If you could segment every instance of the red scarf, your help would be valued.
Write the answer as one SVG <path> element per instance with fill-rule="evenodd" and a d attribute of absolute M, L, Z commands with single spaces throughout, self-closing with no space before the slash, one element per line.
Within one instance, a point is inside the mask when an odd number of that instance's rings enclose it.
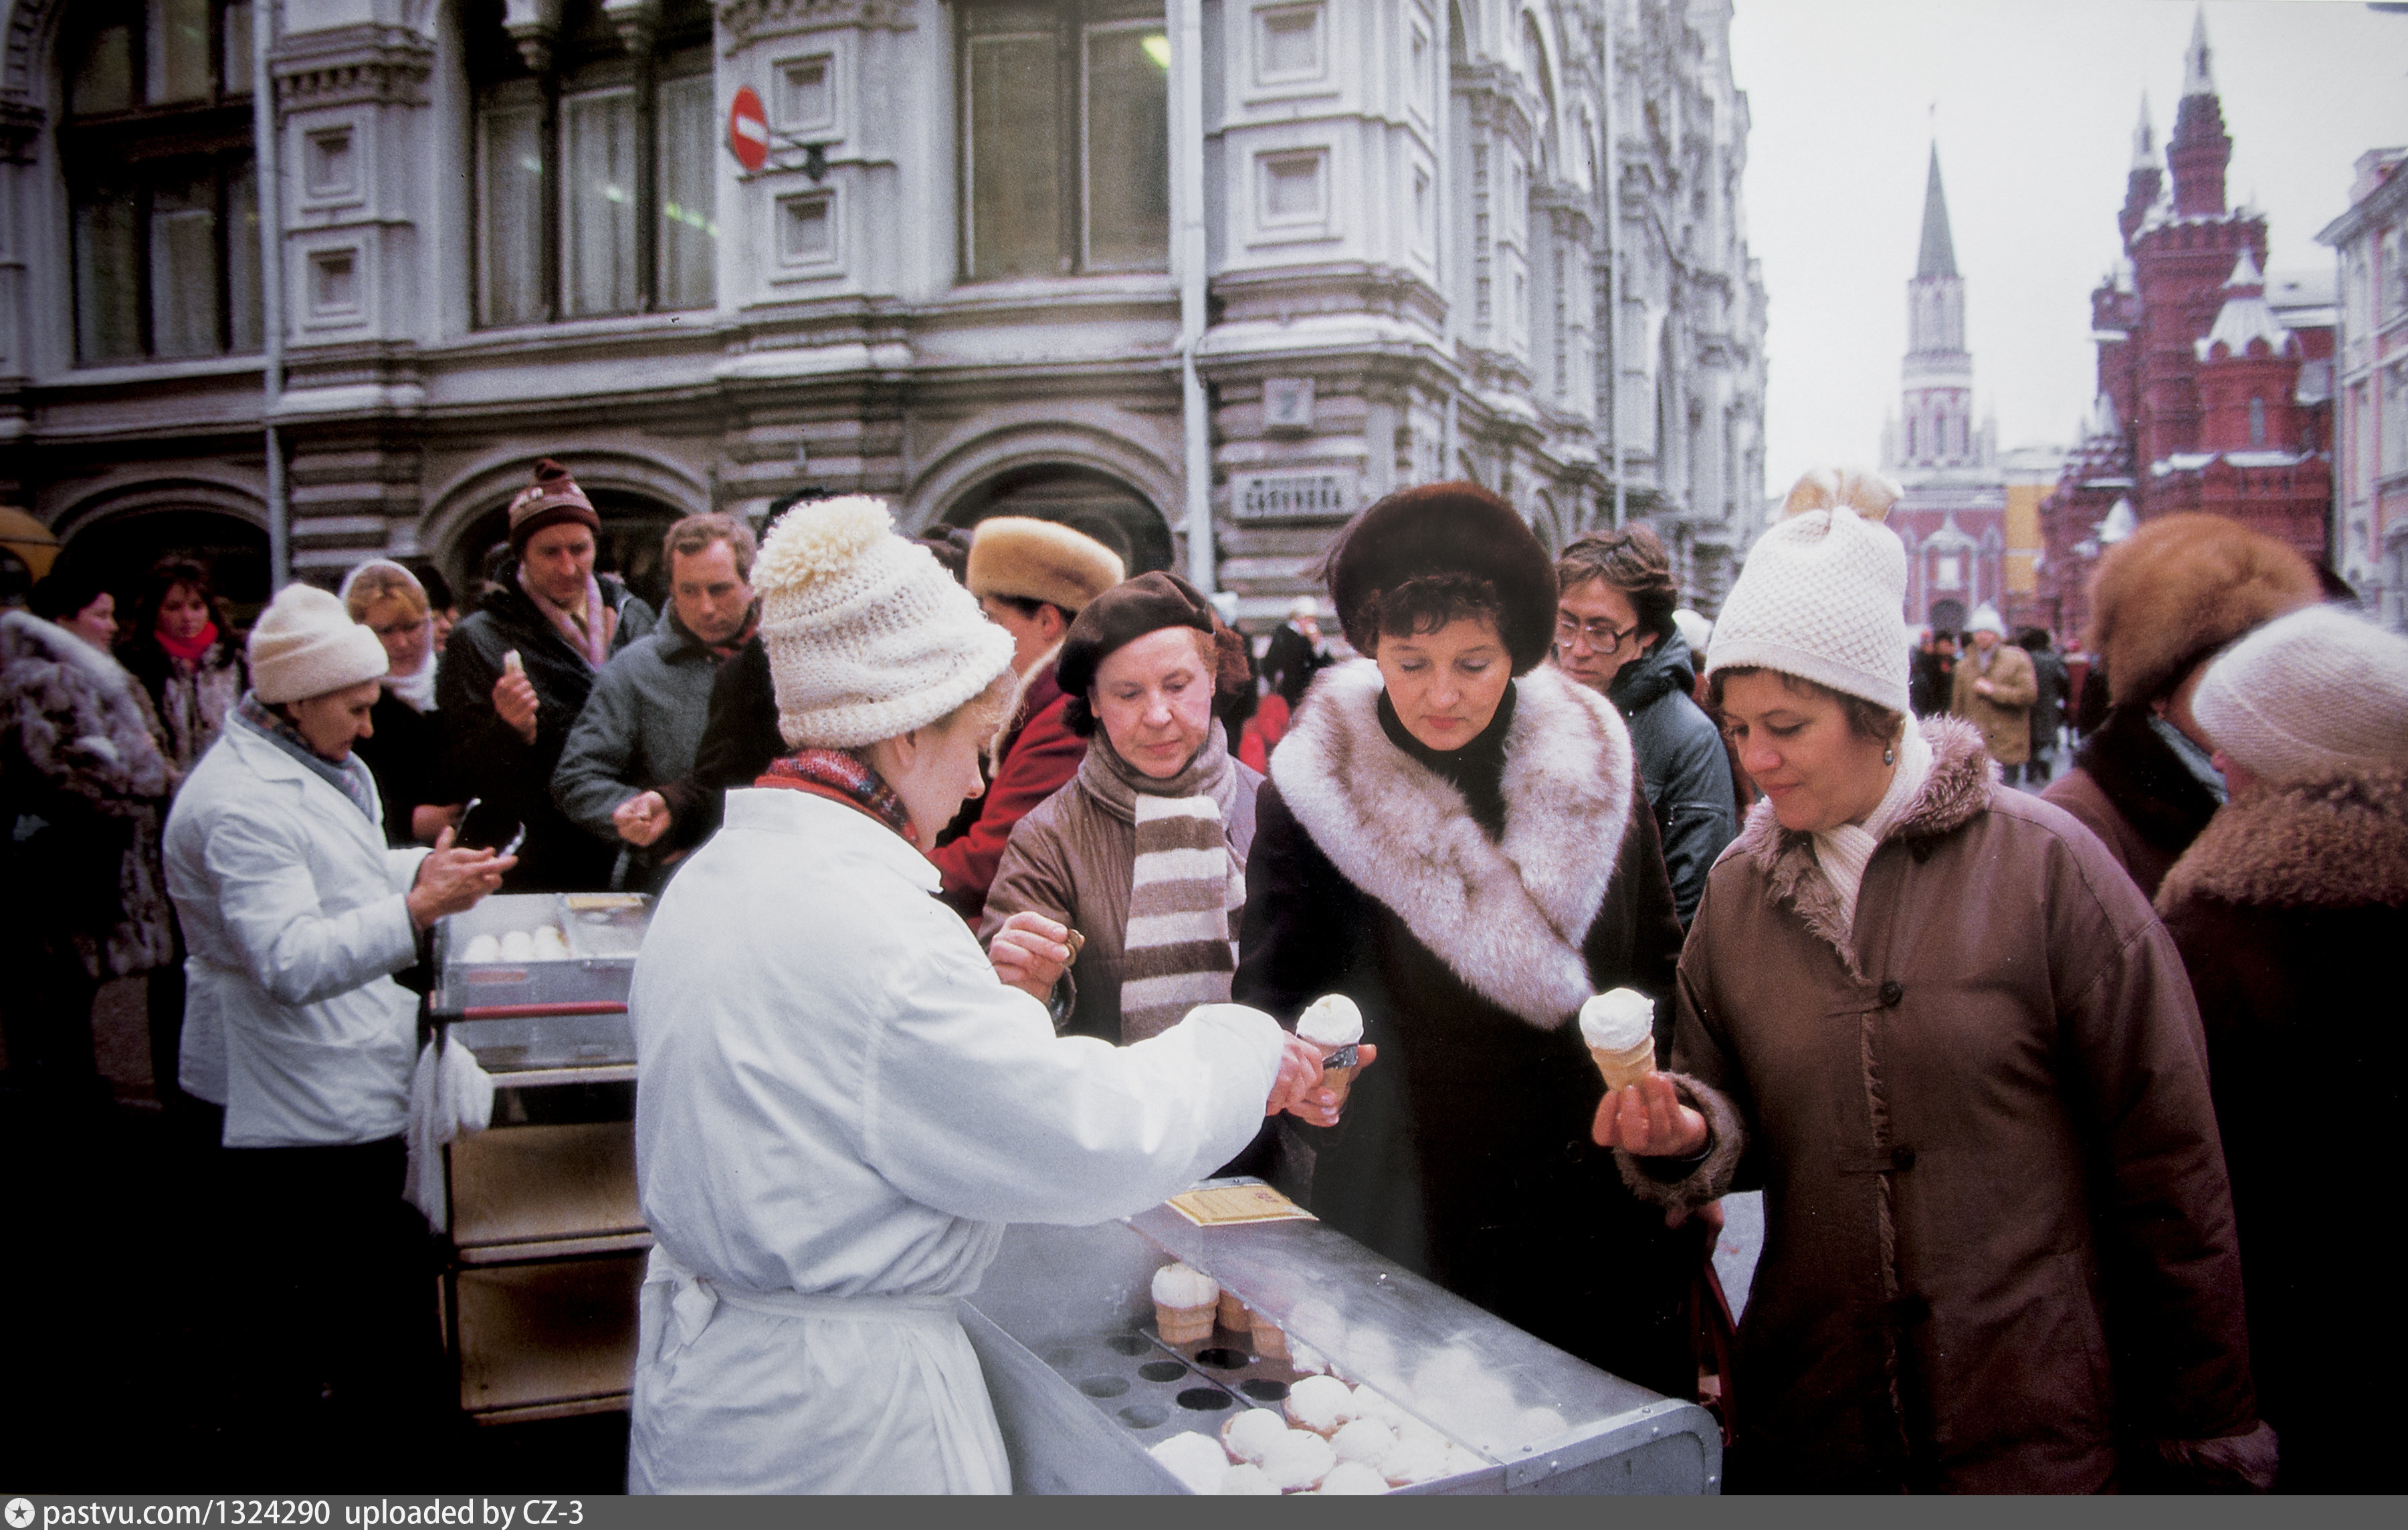
<path fill-rule="evenodd" d="M 773 762 L 754 784 L 759 787 L 796 790 L 843 804 L 875 820 L 909 840 L 912 840 L 908 809 L 874 769 L 854 756 L 835 749 L 809 749 Z"/>
<path fill-rule="evenodd" d="M 724 644 L 701 643 L 713 656 L 717 664 L 723 665 L 734 657 L 752 641 L 758 631 L 759 621 L 757 607 L 740 632 Z"/>
<path fill-rule="evenodd" d="M 188 640 L 180 640 L 165 632 L 154 628 L 152 636 L 164 651 L 189 665 L 198 666 L 220 638 L 220 632 L 213 621 L 206 623 L 194 637 Z"/>

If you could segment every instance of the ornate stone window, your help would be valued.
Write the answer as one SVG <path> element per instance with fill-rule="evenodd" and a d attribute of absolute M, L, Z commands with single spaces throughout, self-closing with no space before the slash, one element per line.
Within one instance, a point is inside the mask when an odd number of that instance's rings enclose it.
<path fill-rule="evenodd" d="M 69 198 L 76 358 L 83 365 L 256 352 L 262 336 L 258 210 L 251 104 L 252 9 L 249 0 L 95 0 L 70 17 L 63 27 L 58 55 L 64 106 L 57 141 Z"/>
<path fill-rule="evenodd" d="M 620 7 L 615 18 L 592 0 L 569 0 L 552 33 L 518 28 L 506 37 L 495 3 L 469 7 L 468 56 L 476 95 L 473 155 L 476 189 L 475 321 L 485 328 L 713 306 L 718 231 L 714 185 L 718 112 L 711 72 L 710 8 L 700 0 L 668 0 L 655 7 Z"/>
<path fill-rule="evenodd" d="M 1160 0 L 1003 0 L 977 3 L 957 6 L 962 185 L 962 278 L 972 281 L 1096 272 L 1167 269 L 1168 238 L 1168 45 Z"/>

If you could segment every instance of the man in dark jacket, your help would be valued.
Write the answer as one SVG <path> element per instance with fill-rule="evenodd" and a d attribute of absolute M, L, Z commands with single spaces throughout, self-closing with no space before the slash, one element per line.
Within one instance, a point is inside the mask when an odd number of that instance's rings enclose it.
<path fill-rule="evenodd" d="M 503 889 L 509 892 L 592 890 L 608 886 L 618 851 L 574 823 L 553 802 L 550 783 L 571 729 L 604 664 L 654 626 L 654 613 L 613 577 L 594 574 L 598 515 L 565 468 L 546 459 L 509 508 L 511 558 L 497 568 L 494 592 L 454 629 L 447 643 L 437 683 L 437 713 L 444 733 L 444 769 L 452 794 L 480 798 L 524 825 L 525 839 Z"/>
<path fill-rule="evenodd" d="M 1566 549 L 1555 564 L 1559 595 L 1553 659 L 1570 677 L 1605 694 L 1627 722 L 1646 796 L 1654 812 L 1680 921 L 1685 930 L 1704 892 L 1707 873 L 1738 829 L 1729 761 L 1718 729 L 1692 699 L 1693 667 L 1689 651 L 1672 619 L 1678 593 L 1661 541 L 1643 526 L 1584 536 Z"/>
<path fill-rule="evenodd" d="M 2059 732 L 2064 722 L 2071 676 L 2064 659 L 2055 650 L 2048 631 L 2029 626 L 2017 635 L 2016 641 L 2031 657 L 2039 694 L 2030 712 L 2030 755 L 2026 779 L 2044 785 L 2052 774 Z"/>
<path fill-rule="evenodd" d="M 1261 676 L 1292 710 L 1300 702 L 1314 675 L 1334 663 L 1318 629 L 1315 602 L 1310 597 L 1300 597 L 1293 603 L 1288 619 L 1271 633 L 1261 662 Z"/>

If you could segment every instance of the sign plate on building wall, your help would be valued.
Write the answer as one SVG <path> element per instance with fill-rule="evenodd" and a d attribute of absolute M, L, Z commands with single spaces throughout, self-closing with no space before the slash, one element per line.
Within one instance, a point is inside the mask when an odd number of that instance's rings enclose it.
<path fill-rule="evenodd" d="M 1238 476 L 1234 480 L 1232 499 L 1236 518 L 1241 521 L 1341 518 L 1354 512 L 1356 481 L 1353 474 L 1335 472 L 1285 472 Z"/>

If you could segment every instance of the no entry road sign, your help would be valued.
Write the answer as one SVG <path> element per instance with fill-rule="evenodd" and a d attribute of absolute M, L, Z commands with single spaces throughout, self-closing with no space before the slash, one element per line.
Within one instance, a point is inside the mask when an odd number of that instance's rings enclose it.
<path fill-rule="evenodd" d="M 763 105 L 756 92 L 751 86 L 743 86 L 736 93 L 730 109 L 727 142 L 729 149 L 746 171 L 759 171 L 766 163 L 769 145 L 769 132 Z"/>

